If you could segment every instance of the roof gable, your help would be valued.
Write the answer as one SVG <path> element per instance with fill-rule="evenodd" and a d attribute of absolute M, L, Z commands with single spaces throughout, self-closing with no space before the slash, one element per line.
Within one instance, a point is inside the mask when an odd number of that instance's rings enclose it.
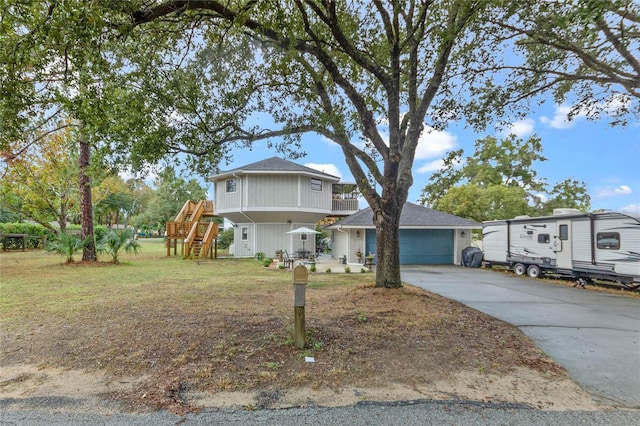
<path fill-rule="evenodd" d="M 326 173 L 277 157 L 272 157 L 267 159 L 256 162 L 230 170 L 221 172 L 210 177 L 211 181 L 217 179 L 231 175 L 252 174 L 270 173 L 287 174 L 300 174 L 313 175 L 338 182 L 338 177 Z"/>
<path fill-rule="evenodd" d="M 405 203 L 401 213 L 400 222 L 400 227 L 452 227 L 481 228 L 481 224 L 476 222 L 453 215 L 412 203 Z M 371 208 L 366 208 L 335 223 L 327 228 L 332 228 L 340 226 L 349 227 L 373 227 L 373 214 Z"/>

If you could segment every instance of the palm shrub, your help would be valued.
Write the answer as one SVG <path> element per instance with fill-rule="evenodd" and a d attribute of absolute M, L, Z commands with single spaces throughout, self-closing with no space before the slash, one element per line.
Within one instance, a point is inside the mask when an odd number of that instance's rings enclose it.
<path fill-rule="evenodd" d="M 123 249 L 127 253 L 132 253 L 137 254 L 141 247 L 137 240 L 134 239 L 134 233 L 131 229 L 126 229 L 121 231 L 111 230 L 105 233 L 98 242 L 96 247 L 99 253 L 105 253 L 112 256 L 113 262 L 117 264 L 120 260 L 118 258 Z"/>
<path fill-rule="evenodd" d="M 72 263 L 74 260 L 73 255 L 84 248 L 84 247 L 90 240 L 90 238 L 83 240 L 77 235 L 69 233 L 59 233 L 56 237 L 50 240 L 47 245 L 46 250 L 60 255 L 66 258 L 66 263 Z"/>

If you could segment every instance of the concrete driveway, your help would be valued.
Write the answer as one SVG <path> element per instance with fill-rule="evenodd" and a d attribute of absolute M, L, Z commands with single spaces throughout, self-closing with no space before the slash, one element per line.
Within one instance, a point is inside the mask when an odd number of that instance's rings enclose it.
<path fill-rule="evenodd" d="M 403 281 L 457 301 L 517 326 L 547 354 L 566 369 L 571 377 L 602 404 L 620 407 L 640 408 L 640 297 L 614 295 L 547 283 L 537 280 L 496 271 L 452 266 L 402 266 Z"/>

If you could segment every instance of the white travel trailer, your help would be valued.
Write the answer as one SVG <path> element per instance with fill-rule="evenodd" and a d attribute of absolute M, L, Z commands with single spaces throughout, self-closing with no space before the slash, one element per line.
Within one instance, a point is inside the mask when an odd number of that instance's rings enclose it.
<path fill-rule="evenodd" d="M 493 264 L 511 267 L 516 274 L 521 275 L 526 273 L 531 277 L 538 277 L 541 273 L 550 272 L 562 276 L 579 280 L 599 279 L 616 281 L 629 288 L 636 288 L 640 286 L 640 217 L 613 212 L 584 214 L 574 209 L 555 209 L 552 216 L 539 217 L 519 216 L 513 219 L 488 221 L 483 223 L 483 262 L 487 267 Z"/>

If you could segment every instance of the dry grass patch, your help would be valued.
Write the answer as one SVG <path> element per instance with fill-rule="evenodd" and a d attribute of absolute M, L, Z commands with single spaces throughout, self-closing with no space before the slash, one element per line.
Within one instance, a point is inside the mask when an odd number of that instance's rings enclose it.
<path fill-rule="evenodd" d="M 306 350 L 296 350 L 292 344 L 293 308 L 291 277 L 287 272 L 263 267 L 259 261 L 231 259 L 196 262 L 162 256 L 162 245 L 157 243 L 150 250 L 143 243 L 143 255 L 125 258 L 124 266 L 60 265 L 54 257 L 37 254 L 12 253 L 1 257 L 3 271 L 0 292 L 2 307 L 2 336 L 1 365 L 29 364 L 101 373 L 113 378 L 139 378 L 131 389 L 115 391 L 109 396 L 125 402 L 131 409 L 162 408 L 178 412 L 194 408 L 183 397 L 188 392 L 220 393 L 230 391 L 283 392 L 293 388 L 332 389 L 338 392 L 348 386 L 371 388 L 398 384 L 411 387 L 424 386 L 467 372 L 503 375 L 521 368 L 563 376 L 562 372 L 516 328 L 444 298 L 410 286 L 394 290 L 373 288 L 371 274 L 311 274 L 306 296 L 307 340 Z M 305 356 L 314 356 L 315 363 L 305 362 Z"/>

